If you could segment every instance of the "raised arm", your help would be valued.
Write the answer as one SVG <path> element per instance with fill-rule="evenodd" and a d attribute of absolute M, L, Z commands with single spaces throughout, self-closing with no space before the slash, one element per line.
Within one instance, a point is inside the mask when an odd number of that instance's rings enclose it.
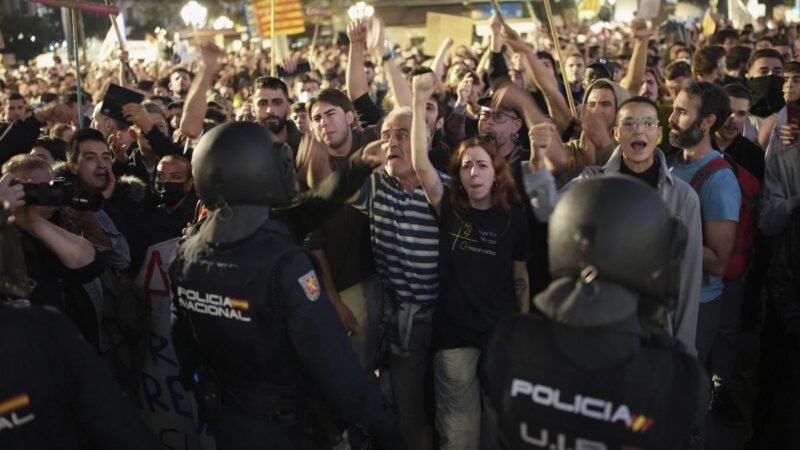
<path fill-rule="evenodd" d="M 542 93 L 546 101 L 551 119 L 558 129 L 559 133 L 563 133 L 574 119 L 567 103 L 559 88 L 558 82 L 553 71 L 544 65 L 533 52 L 530 46 L 521 39 L 516 32 L 505 26 L 502 33 L 503 38 L 508 45 L 523 56 L 523 63 L 527 72 L 537 87 Z"/>
<path fill-rule="evenodd" d="M 425 113 L 426 103 L 435 90 L 436 84 L 435 73 L 426 73 L 413 78 L 413 111 L 411 137 L 412 159 L 412 164 L 430 204 L 439 215 L 443 193 L 443 186 L 438 174 L 428 156 L 428 142 L 429 138 L 428 131 L 425 121 Z"/>
<path fill-rule="evenodd" d="M 209 42 L 204 42 L 201 46 L 201 61 L 199 73 L 193 82 L 187 97 L 181 121 L 180 128 L 182 134 L 190 138 L 195 139 L 199 137 L 203 131 L 203 123 L 207 110 L 206 95 L 220 66 L 220 58 L 223 53 L 218 47 Z"/>
<path fill-rule="evenodd" d="M 632 55 L 628 70 L 624 77 L 620 81 L 620 85 L 627 90 L 633 96 L 639 95 L 639 91 L 644 80 L 648 49 L 648 43 L 650 35 L 650 31 L 645 20 L 636 18 L 631 24 L 631 31 L 633 36 L 634 44 Z"/>
<path fill-rule="evenodd" d="M 406 78 L 392 58 L 390 54 L 385 47 L 384 28 L 382 20 L 378 19 L 375 25 L 379 27 L 379 37 L 375 43 L 375 47 L 370 49 L 374 54 L 376 59 L 382 59 L 382 69 L 387 79 L 390 89 L 394 96 L 396 105 L 403 107 L 412 107 L 412 95 L 411 88 Z"/>
<path fill-rule="evenodd" d="M 448 51 L 452 46 L 454 42 L 452 38 L 450 36 L 444 40 L 442 44 L 438 50 L 431 67 L 434 72 L 437 76 L 437 80 L 442 80 L 445 74 L 445 61 Z"/>
<path fill-rule="evenodd" d="M 347 34 L 350 41 L 348 62 L 346 73 L 346 87 L 349 98 L 353 101 L 367 93 L 369 89 L 366 74 L 364 69 L 367 30 L 366 23 L 362 21 L 357 21 L 348 25 Z"/>

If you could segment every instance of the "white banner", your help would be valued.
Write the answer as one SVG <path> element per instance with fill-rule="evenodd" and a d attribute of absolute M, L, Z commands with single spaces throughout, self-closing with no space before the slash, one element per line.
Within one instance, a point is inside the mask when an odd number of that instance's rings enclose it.
<path fill-rule="evenodd" d="M 149 357 L 143 369 L 139 392 L 139 399 L 145 421 L 158 437 L 163 449 L 188 450 L 215 450 L 214 442 L 206 425 L 198 422 L 195 403 L 192 394 L 184 390 L 179 379 L 179 367 L 171 336 L 172 319 L 170 281 L 168 275 L 168 267 L 175 254 L 179 237 L 151 246 L 148 250 L 142 267 L 135 281 L 139 293 L 149 300 L 151 311 L 151 333 Z"/>

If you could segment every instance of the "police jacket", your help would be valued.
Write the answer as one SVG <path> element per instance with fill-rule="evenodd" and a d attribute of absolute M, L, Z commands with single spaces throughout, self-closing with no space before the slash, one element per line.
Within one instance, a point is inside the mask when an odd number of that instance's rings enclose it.
<path fill-rule="evenodd" d="M 494 409 L 499 416 L 500 449 L 549 448 L 563 450 L 568 448 L 577 450 L 633 448 L 648 449 L 677 449 L 703 414 L 701 398 L 702 380 L 700 366 L 693 357 L 674 348 L 672 338 L 659 343 L 646 340 L 637 332 L 638 320 L 632 317 L 625 326 L 588 329 L 568 327 L 545 319 L 527 316 L 513 316 L 501 321 L 486 351 L 486 386 Z"/>
<path fill-rule="evenodd" d="M 161 447 L 129 402 L 123 398 L 110 372 L 92 350 L 69 320 L 54 309 L 3 304 L 0 309 L 0 368 L 0 432 L 0 446 L 3 450 L 98 449 L 156 450 Z"/>
<path fill-rule="evenodd" d="M 189 375 L 202 363 L 213 371 L 219 380 L 221 405 L 267 423 L 276 423 L 286 419 L 286 413 L 306 390 L 301 379 L 307 376 L 341 417 L 351 423 L 357 423 L 375 435 L 387 435 L 395 429 L 395 419 L 385 408 L 382 396 L 361 367 L 332 304 L 323 292 L 309 254 L 291 242 L 287 224 L 271 218 L 253 235 L 232 244 L 211 244 L 204 241 L 202 229 L 180 246 L 170 272 L 177 316 L 173 329 L 173 338 L 182 373 Z"/>

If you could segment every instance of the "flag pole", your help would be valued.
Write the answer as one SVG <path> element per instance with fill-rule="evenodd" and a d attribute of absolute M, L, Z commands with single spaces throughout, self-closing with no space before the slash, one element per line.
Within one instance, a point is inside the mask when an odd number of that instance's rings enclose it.
<path fill-rule="evenodd" d="M 114 29 L 117 37 L 120 48 L 120 51 L 125 51 L 125 46 L 124 46 L 122 34 L 116 19 L 116 15 L 109 14 L 109 18 Z M 110 6 L 109 0 L 104 0 L 106 6 Z"/>
<path fill-rule="evenodd" d="M 543 0 L 544 4 L 552 40 L 556 53 L 564 84 L 566 97 L 571 114 L 576 117 L 577 116 L 573 98 L 571 88 L 566 75 L 563 57 L 561 52 L 560 45 L 553 20 L 550 2 L 549 0 Z"/>
<path fill-rule="evenodd" d="M 70 8 L 72 30 L 73 46 L 73 52 L 76 68 L 76 85 L 78 109 L 78 125 L 79 129 L 83 128 L 83 97 L 81 76 L 79 54 L 77 16 L 75 8 Z"/>
<path fill-rule="evenodd" d="M 275 24 L 275 0 L 271 0 L 270 17 L 270 23 L 271 45 L 271 76 L 274 77 L 276 76 L 276 69 L 277 65 L 276 56 Z"/>

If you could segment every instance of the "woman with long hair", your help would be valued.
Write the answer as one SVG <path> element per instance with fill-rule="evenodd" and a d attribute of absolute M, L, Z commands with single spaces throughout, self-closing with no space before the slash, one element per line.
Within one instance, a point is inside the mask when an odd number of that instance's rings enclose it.
<path fill-rule="evenodd" d="M 462 142 L 452 157 L 450 179 L 445 183 L 428 159 L 428 133 L 425 122 L 425 103 L 434 91 L 435 79 L 431 73 L 413 78 L 412 164 L 429 202 L 439 220 L 439 259 L 440 291 L 433 327 L 434 379 L 436 402 L 436 425 L 442 449 L 478 449 L 480 444 L 481 393 L 478 377 L 478 359 L 498 320 L 505 315 L 529 310 L 529 283 L 526 263 L 528 244 L 527 224 L 507 161 L 498 154 L 496 146 L 490 139 L 474 138 Z"/>

